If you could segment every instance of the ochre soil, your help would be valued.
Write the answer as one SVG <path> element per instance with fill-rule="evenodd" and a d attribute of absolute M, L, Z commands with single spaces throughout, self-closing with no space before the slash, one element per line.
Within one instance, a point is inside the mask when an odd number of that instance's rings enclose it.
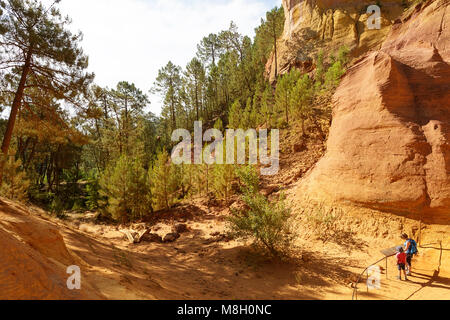
<path fill-rule="evenodd" d="M 195 216 L 187 222 L 190 230 L 175 243 L 167 244 L 146 243 L 140 244 L 129 244 L 114 228 L 86 223 L 80 226 L 81 231 L 74 228 L 72 223 L 64 223 L 34 216 L 13 203 L 5 201 L 0 205 L 0 235 L 3 241 L 0 253 L 0 299 L 7 299 L 335 299 L 351 299 L 353 292 L 352 285 L 366 266 L 382 257 L 377 249 L 400 244 L 394 240 L 377 239 L 370 242 L 367 237 L 353 237 L 351 243 L 340 244 L 315 240 L 299 240 L 299 254 L 290 261 L 273 261 L 258 254 L 248 244 L 235 241 L 212 242 L 212 234 L 224 231 L 227 208 L 220 212 L 209 212 L 207 207 L 200 204 L 189 207 L 196 210 Z M 415 273 L 409 282 L 399 281 L 393 257 L 388 262 L 388 279 L 386 279 L 384 262 L 380 264 L 382 268 L 381 289 L 367 292 L 364 277 L 359 285 L 358 299 L 450 299 L 449 249 L 430 244 L 421 249 L 420 255 L 415 261 Z M 71 292 L 65 288 L 65 268 L 74 264 L 82 268 L 82 287 L 80 291 Z M 158 222 L 159 233 L 164 234 L 173 221 Z M 50 236 L 58 230 L 62 237 Z"/>

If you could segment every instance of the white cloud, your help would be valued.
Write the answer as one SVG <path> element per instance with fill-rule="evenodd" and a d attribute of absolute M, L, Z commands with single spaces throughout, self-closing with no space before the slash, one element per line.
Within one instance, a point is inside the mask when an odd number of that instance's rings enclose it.
<path fill-rule="evenodd" d="M 122 80 L 133 82 L 145 92 L 150 89 L 157 75 L 158 69 L 165 65 L 169 60 L 184 67 L 195 54 L 197 43 L 206 35 L 228 28 L 231 19 L 237 24 L 241 33 L 252 36 L 265 12 L 281 2 L 276 0 L 211 0 L 207 1 L 191 0 L 62 0 L 59 6 L 64 14 L 68 14 L 73 19 L 73 28 L 84 32 L 83 48 L 90 58 L 90 71 L 96 72 L 96 82 L 102 86 L 114 87 L 117 82 Z M 151 111 L 159 115 L 161 105 L 159 99 L 152 96 Z"/>

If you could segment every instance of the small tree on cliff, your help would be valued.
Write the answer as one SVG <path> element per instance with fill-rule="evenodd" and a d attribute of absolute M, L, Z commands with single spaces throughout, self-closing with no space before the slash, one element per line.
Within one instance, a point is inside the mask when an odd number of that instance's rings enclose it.
<path fill-rule="evenodd" d="M 276 7 L 270 11 L 266 15 L 266 20 L 262 19 L 262 25 L 260 29 L 262 36 L 264 42 L 269 43 L 273 46 L 274 54 L 275 74 L 275 78 L 279 77 L 278 76 L 278 48 L 277 41 L 283 31 L 285 18 L 284 15 L 284 11 L 282 7 L 278 8 Z"/>
<path fill-rule="evenodd" d="M 317 91 L 321 91 L 320 90 L 323 84 L 323 80 L 325 71 L 324 58 L 324 52 L 321 48 L 317 57 L 316 69 L 315 80 L 315 86 Z"/>
<path fill-rule="evenodd" d="M 290 72 L 282 76 L 278 81 L 275 93 L 275 104 L 276 108 L 279 113 L 284 113 L 286 120 L 286 124 L 289 124 L 290 119 L 289 114 L 290 116 L 290 105 L 292 98 L 293 89 L 300 78 L 300 71 L 296 69 L 292 69 Z"/>
<path fill-rule="evenodd" d="M 291 98 L 291 102 L 292 114 L 297 118 L 301 120 L 302 126 L 302 132 L 303 136 L 306 134 L 305 125 L 306 120 L 311 117 L 312 113 L 312 109 L 311 104 L 312 103 L 313 91 L 314 91 L 312 82 L 308 75 L 304 75 L 301 79 L 298 80 L 296 86 L 292 89 Z"/>
<path fill-rule="evenodd" d="M 338 86 L 340 82 L 341 77 L 343 76 L 346 71 L 346 67 L 349 61 L 349 49 L 344 46 L 339 49 L 337 53 L 337 57 L 333 55 L 330 57 L 331 63 L 330 67 L 325 74 L 325 89 L 332 89 Z"/>

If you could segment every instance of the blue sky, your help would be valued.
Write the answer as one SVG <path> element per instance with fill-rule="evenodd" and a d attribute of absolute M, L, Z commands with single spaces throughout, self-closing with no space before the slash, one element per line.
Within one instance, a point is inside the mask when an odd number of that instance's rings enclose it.
<path fill-rule="evenodd" d="M 235 21 L 241 33 L 253 36 L 253 31 L 267 11 L 280 4 L 282 0 L 142 0 L 62 0 L 59 6 L 64 14 L 68 14 L 73 20 L 73 28 L 84 32 L 83 48 L 90 58 L 90 71 L 96 72 L 96 81 L 99 85 L 113 87 L 119 80 L 133 82 L 146 93 L 150 89 L 157 75 L 157 71 L 170 60 L 175 63 L 184 67 L 195 54 L 197 44 L 203 36 L 228 28 L 231 20 Z M 150 110 L 158 115 L 161 108 L 160 98 L 150 95 L 151 104 Z M 53 0 L 44 0 L 44 2 L 53 2 Z"/>

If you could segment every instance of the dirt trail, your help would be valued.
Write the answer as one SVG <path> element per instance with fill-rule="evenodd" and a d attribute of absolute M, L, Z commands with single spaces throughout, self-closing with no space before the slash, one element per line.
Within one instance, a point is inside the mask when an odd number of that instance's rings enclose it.
<path fill-rule="evenodd" d="M 61 231 L 72 253 L 91 266 L 84 271 L 89 282 L 95 284 L 98 290 L 109 299 L 267 299 L 320 299 L 329 288 L 340 283 L 342 287 L 351 273 L 340 267 L 333 261 L 327 261 L 316 254 L 309 255 L 307 263 L 301 260 L 290 263 L 274 263 L 258 255 L 244 243 L 233 241 L 227 242 L 223 241 L 213 242 L 214 235 L 225 232 L 224 213 L 208 214 L 207 209 L 199 204 L 198 211 L 204 213 L 187 222 L 190 231 L 182 236 L 177 242 L 169 244 L 161 244 L 145 243 L 132 245 L 121 239 L 103 239 L 86 235 L 80 235 L 66 229 Z M 163 221 L 155 227 L 161 235 L 166 233 L 173 221 Z M 336 280 L 327 278 L 336 275 Z M 171 213 L 177 219 L 177 212 Z M 351 293 L 347 288 L 347 296 Z"/>
<path fill-rule="evenodd" d="M 415 259 L 413 274 L 409 277 L 408 281 L 401 281 L 397 279 L 398 272 L 394 264 L 395 259 L 391 257 L 388 272 L 388 278 L 386 279 L 384 270 L 381 279 L 381 288 L 378 290 L 367 290 L 364 284 L 360 285 L 360 290 L 358 290 L 358 299 L 363 300 L 446 300 L 450 299 L 450 273 L 447 268 L 445 271 L 442 267 L 449 267 L 444 262 L 448 263 L 450 258 L 449 253 L 449 249 L 440 248 L 439 243 L 434 246 L 427 246 L 421 249 L 422 254 Z"/>

